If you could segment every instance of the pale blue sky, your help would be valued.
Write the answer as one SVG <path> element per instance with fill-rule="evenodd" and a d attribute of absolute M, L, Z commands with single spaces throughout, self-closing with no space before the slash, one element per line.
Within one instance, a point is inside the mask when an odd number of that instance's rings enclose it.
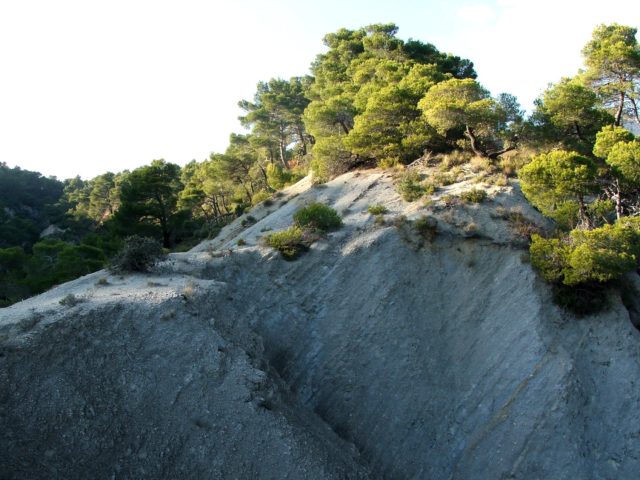
<path fill-rule="evenodd" d="M 243 131 L 237 121 L 239 99 L 252 97 L 257 81 L 305 74 L 316 54 L 322 51 L 322 36 L 341 27 L 356 28 L 378 22 L 394 22 L 400 27 L 399 36 L 405 39 L 410 37 L 435 44 L 439 49 L 471 59 L 475 63 L 479 81 L 493 93 L 512 92 L 527 109 L 548 83 L 573 74 L 582 65 L 580 51 L 596 24 L 616 22 L 637 27 L 640 23 L 640 3 L 636 0 L 593 1 L 589 0 L 480 0 L 312 1 L 296 0 L 175 1 L 161 0 L 2 0 L 0 10 L 0 161 L 64 179 L 78 174 L 87 179 L 104 172 L 135 168 L 159 157 L 179 164 L 207 158 L 211 151 L 224 151 L 230 133 Z"/>

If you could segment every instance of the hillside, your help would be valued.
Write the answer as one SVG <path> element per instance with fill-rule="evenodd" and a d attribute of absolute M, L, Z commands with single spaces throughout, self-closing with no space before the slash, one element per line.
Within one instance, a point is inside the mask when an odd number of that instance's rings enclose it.
<path fill-rule="evenodd" d="M 346 478 L 523 479 L 538 478 L 633 479 L 640 469 L 640 394 L 635 379 L 640 378 L 640 334 L 622 300 L 612 293 L 608 312 L 579 319 L 553 305 L 550 289 L 532 270 L 520 237 L 522 228 L 547 228 L 545 221 L 523 198 L 516 184 L 483 187 L 489 195 L 483 203 L 465 203 L 454 196 L 478 186 L 468 179 L 440 188 L 429 202 L 406 202 L 397 194 L 390 172 L 372 170 L 348 173 L 316 187 L 306 178 L 226 226 L 218 237 L 185 253 L 173 254 L 150 274 L 113 275 L 101 270 L 3 310 L 0 319 L 0 430 L 0 478 Z M 343 217 L 344 227 L 318 240 L 297 261 L 285 261 L 277 251 L 263 245 L 259 237 L 291 225 L 293 212 L 316 201 L 334 207 Z M 378 219 L 367 210 L 381 204 L 388 211 Z"/>

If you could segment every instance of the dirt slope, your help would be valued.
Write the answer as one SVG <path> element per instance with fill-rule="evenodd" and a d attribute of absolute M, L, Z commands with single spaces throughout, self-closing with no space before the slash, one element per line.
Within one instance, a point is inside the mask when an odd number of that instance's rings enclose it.
<path fill-rule="evenodd" d="M 508 220 L 514 211 L 531 222 L 545 224 L 513 187 L 489 187 L 490 198 L 482 204 L 444 206 L 441 196 L 473 187 L 470 183 L 454 184 L 438 194 L 429 205 L 400 200 L 387 173 L 373 171 L 347 174 L 317 188 L 306 179 L 286 191 L 270 205 L 261 205 L 223 230 L 219 237 L 185 254 L 175 254 L 152 275 L 111 276 L 101 271 L 0 312 L 0 428 L 6 433 L 0 441 L 0 478 L 80 478 L 92 473 L 99 478 L 523 478 L 634 478 L 640 469 L 640 333 L 630 324 L 628 312 L 615 297 L 608 313 L 578 320 L 552 306 L 548 290 L 531 269 Z M 314 201 L 330 204 L 343 215 L 345 227 L 314 244 L 309 252 L 294 262 L 285 262 L 277 252 L 260 245 L 260 235 L 290 225 L 295 210 Z M 428 238 L 417 234 L 411 222 L 424 215 L 430 216 L 438 234 Z M 375 221 L 366 208 L 376 203 L 387 206 L 386 222 Z M 84 301 L 73 307 L 62 307 L 58 301 L 71 292 Z"/>

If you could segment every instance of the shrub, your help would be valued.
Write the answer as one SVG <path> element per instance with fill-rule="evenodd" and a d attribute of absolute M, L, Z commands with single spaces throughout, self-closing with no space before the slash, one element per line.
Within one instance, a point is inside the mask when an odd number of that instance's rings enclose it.
<path fill-rule="evenodd" d="M 286 260 L 293 260 L 299 256 L 304 251 L 308 249 L 308 245 L 304 241 L 304 231 L 298 226 L 293 226 L 285 230 L 275 232 L 265 237 L 264 240 L 266 244 L 278 250 Z"/>
<path fill-rule="evenodd" d="M 249 215 L 241 221 L 241 226 L 246 227 L 247 227 L 256 223 L 257 221 L 253 216 Z"/>
<path fill-rule="evenodd" d="M 623 127 L 615 126 L 604 126 L 596 135 L 596 141 L 593 150 L 594 155 L 602 159 L 606 159 L 615 145 L 622 142 L 630 142 L 634 140 L 634 135 Z"/>
<path fill-rule="evenodd" d="M 59 304 L 66 307 L 72 307 L 84 301 L 85 300 L 79 297 L 78 297 L 71 293 L 66 296 L 59 301 Z"/>
<path fill-rule="evenodd" d="M 435 192 L 437 187 L 434 183 L 430 182 L 427 182 L 423 184 L 423 195 L 431 195 Z"/>
<path fill-rule="evenodd" d="M 475 188 L 468 191 L 462 193 L 460 196 L 465 202 L 479 203 L 483 202 L 487 198 L 487 194 L 485 190 Z"/>
<path fill-rule="evenodd" d="M 114 272 L 146 272 L 158 262 L 164 259 L 165 255 L 161 244 L 156 240 L 151 238 L 134 235 L 126 238 L 124 241 L 124 245 L 120 252 L 112 259 L 109 269 Z"/>
<path fill-rule="evenodd" d="M 236 243 L 238 247 L 239 246 L 244 246 L 246 245 L 246 241 L 245 240 L 241 238 L 242 239 L 238 239 Z"/>
<path fill-rule="evenodd" d="M 433 184 L 439 186 L 447 186 L 452 184 L 456 182 L 456 175 L 450 172 L 446 173 L 442 173 L 434 174 L 432 178 Z"/>
<path fill-rule="evenodd" d="M 533 234 L 538 234 L 542 231 L 538 226 L 526 218 L 520 209 L 515 208 L 510 210 L 500 209 L 496 209 L 496 213 L 501 214 L 508 222 L 509 226 L 517 241 L 516 243 L 528 245 Z"/>
<path fill-rule="evenodd" d="M 416 201 L 425 194 L 425 189 L 421 184 L 421 180 L 418 174 L 412 171 L 407 171 L 401 178 L 397 186 L 397 190 L 405 201 L 410 202 Z"/>
<path fill-rule="evenodd" d="M 380 215 L 384 214 L 388 212 L 387 208 L 384 205 L 380 204 L 375 204 L 377 205 L 372 205 L 368 207 L 368 212 L 373 215 Z"/>
<path fill-rule="evenodd" d="M 492 172 L 494 167 L 490 159 L 484 157 L 474 156 L 470 162 L 470 167 L 472 172 L 477 173 L 483 172 L 488 174 Z"/>
<path fill-rule="evenodd" d="M 251 199 L 251 204 L 255 206 L 256 205 L 264 201 L 268 200 L 272 197 L 271 193 L 265 190 L 260 190 L 260 191 L 254 194 Z"/>
<path fill-rule="evenodd" d="M 504 187 L 509 185 L 508 175 L 504 174 L 498 174 L 491 177 L 490 178 L 491 182 L 496 186 Z"/>
<path fill-rule="evenodd" d="M 437 234 L 437 222 L 435 218 L 431 217 L 422 216 L 413 222 L 413 227 L 416 232 L 421 236 L 429 240 L 433 240 Z"/>
<path fill-rule="evenodd" d="M 386 225 L 386 221 L 384 215 L 380 214 L 374 216 L 374 223 L 379 226 L 383 226 Z"/>
<path fill-rule="evenodd" d="M 297 211 L 294 215 L 294 222 L 298 227 L 323 232 L 334 230 L 342 227 L 342 221 L 336 210 L 320 203 L 314 203 Z"/>
<path fill-rule="evenodd" d="M 455 150 L 447 154 L 442 155 L 442 160 L 439 168 L 443 171 L 449 170 L 456 166 L 462 165 L 470 161 L 470 154 L 462 150 Z"/>
<path fill-rule="evenodd" d="M 625 273 L 636 269 L 640 255 L 640 236 L 636 227 L 622 219 L 614 225 L 607 225 L 591 230 L 573 230 L 570 234 L 560 238 L 545 239 L 536 234 L 532 235 L 532 243 L 530 249 L 532 264 L 546 280 L 570 286 L 595 282 L 603 283 L 618 278 Z"/>
<path fill-rule="evenodd" d="M 444 206 L 448 208 L 451 207 L 456 206 L 460 204 L 460 197 L 450 194 L 446 194 L 441 197 L 441 201 L 443 202 Z"/>

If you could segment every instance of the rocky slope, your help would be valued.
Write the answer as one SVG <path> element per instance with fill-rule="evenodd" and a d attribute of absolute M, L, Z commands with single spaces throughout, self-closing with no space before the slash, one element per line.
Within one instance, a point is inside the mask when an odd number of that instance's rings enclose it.
<path fill-rule="evenodd" d="M 432 478 L 436 479 L 535 478 L 635 478 L 640 467 L 640 333 L 632 326 L 627 308 L 613 295 L 608 313 L 577 319 L 553 306 L 547 287 L 534 274 L 518 241 L 514 220 L 544 224 L 513 186 L 488 188 L 490 198 L 479 206 L 442 199 L 474 186 L 468 181 L 446 187 L 429 204 L 404 202 L 396 193 L 389 174 L 371 171 L 350 173 L 316 188 L 306 179 L 222 230 L 221 236 L 185 254 L 175 254 L 152 274 L 120 277 L 97 272 L 0 312 L 0 478 L 281 478 Z M 269 231 L 288 227 L 297 208 L 316 201 L 331 205 L 343 215 L 345 227 L 316 242 L 308 253 L 289 263 L 258 240 Z M 389 212 L 377 222 L 366 210 L 372 204 L 384 204 Z M 429 231 L 422 236 L 411 222 L 428 215 Z M 70 307 L 58 303 L 71 292 L 80 302 Z"/>

